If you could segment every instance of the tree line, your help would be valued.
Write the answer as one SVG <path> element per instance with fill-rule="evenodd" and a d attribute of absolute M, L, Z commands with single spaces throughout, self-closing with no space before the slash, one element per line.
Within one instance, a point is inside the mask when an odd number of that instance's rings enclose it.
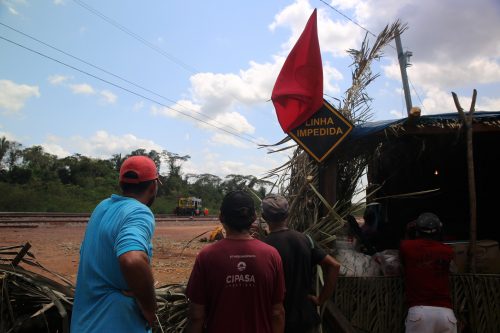
<path fill-rule="evenodd" d="M 271 183 L 251 175 L 230 174 L 223 178 L 209 173 L 197 174 L 183 174 L 182 164 L 190 159 L 190 155 L 182 155 L 164 150 L 160 152 L 155 150 L 137 149 L 125 155 L 115 154 L 108 159 L 93 158 L 78 154 L 60 158 L 45 151 L 42 146 L 23 147 L 22 144 L 0 136 L 0 211 L 66 212 L 91 212 L 96 204 L 113 193 L 119 193 L 118 176 L 121 165 L 127 157 L 135 155 L 149 156 L 155 163 L 160 171 L 160 179 L 163 185 L 159 187 L 158 197 L 151 210 L 156 213 L 173 213 L 179 197 L 194 196 L 202 199 L 204 207 L 208 208 L 211 213 L 216 213 L 223 197 L 227 192 L 248 187 L 261 197 L 265 196 L 266 190 Z"/>

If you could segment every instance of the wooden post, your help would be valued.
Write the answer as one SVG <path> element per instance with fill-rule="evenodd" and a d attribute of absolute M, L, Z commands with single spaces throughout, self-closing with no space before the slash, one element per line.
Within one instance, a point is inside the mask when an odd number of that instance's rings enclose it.
<path fill-rule="evenodd" d="M 472 122 L 475 106 L 477 94 L 476 88 L 474 89 L 469 113 L 465 116 L 463 109 L 460 105 L 457 95 L 453 92 L 452 93 L 455 105 L 464 123 L 466 130 L 467 161 L 469 197 L 470 221 L 470 241 L 468 251 L 468 263 L 471 273 L 476 273 L 476 260 L 475 256 L 476 252 L 477 232 L 477 206 L 475 182 L 474 160 L 473 153 L 473 135 Z"/>
<path fill-rule="evenodd" d="M 330 160 L 325 161 L 323 165 L 319 165 L 318 171 L 319 175 L 319 191 L 331 206 L 334 206 L 337 200 L 337 160 L 334 158 L 328 159 Z M 320 212 L 324 215 L 329 214 L 329 210 L 327 207 L 323 207 Z"/>

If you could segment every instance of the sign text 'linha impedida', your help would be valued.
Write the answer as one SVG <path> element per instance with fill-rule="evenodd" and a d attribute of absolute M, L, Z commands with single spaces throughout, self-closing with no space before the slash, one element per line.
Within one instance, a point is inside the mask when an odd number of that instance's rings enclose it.
<path fill-rule="evenodd" d="M 318 136 L 332 136 L 345 134 L 341 127 L 335 127 L 334 120 L 330 117 L 323 117 L 321 118 L 311 118 L 307 120 L 304 124 L 306 128 L 300 129 L 297 130 L 297 137 Z M 315 127 L 317 126 L 326 126 L 324 127 Z"/>

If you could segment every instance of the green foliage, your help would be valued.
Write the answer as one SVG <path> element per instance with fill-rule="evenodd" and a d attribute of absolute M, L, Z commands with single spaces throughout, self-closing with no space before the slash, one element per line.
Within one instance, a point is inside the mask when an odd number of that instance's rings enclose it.
<path fill-rule="evenodd" d="M 96 159 L 77 154 L 63 158 L 45 152 L 41 146 L 36 146 L 25 148 L 19 143 L 0 137 L 0 204 L 0 211 L 79 212 L 91 212 L 99 202 L 114 193 L 119 193 L 118 176 L 120 166 L 127 157 L 135 155 L 145 155 L 153 159 L 159 170 L 162 170 L 162 162 L 169 172 L 160 174 L 161 185 L 158 192 L 158 196 L 152 207 L 154 213 L 173 213 L 179 197 L 194 196 L 203 199 L 203 208 L 208 208 L 211 214 L 217 214 L 222 198 L 227 192 L 237 189 L 250 188 L 261 197 L 265 196 L 268 183 L 250 175 L 229 175 L 223 180 L 218 176 L 210 174 L 191 174 L 183 177 L 182 164 L 189 159 L 190 155 L 181 155 L 166 151 L 158 152 L 154 150 L 137 149 L 125 156 L 116 153 L 109 159 Z"/>

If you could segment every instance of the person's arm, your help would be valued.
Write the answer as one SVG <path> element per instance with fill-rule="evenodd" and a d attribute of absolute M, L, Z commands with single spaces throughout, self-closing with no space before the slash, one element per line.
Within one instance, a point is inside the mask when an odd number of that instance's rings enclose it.
<path fill-rule="evenodd" d="M 188 310 L 188 320 L 186 328 L 184 333 L 201 333 L 203 329 L 203 325 L 205 320 L 205 307 L 206 306 L 190 302 Z"/>
<path fill-rule="evenodd" d="M 272 307 L 272 318 L 271 316 L 272 323 L 272 332 L 275 333 L 282 333 L 284 332 L 285 322 L 285 312 L 284 307 L 282 303 L 277 303 L 279 304 L 274 304 Z"/>
<path fill-rule="evenodd" d="M 317 305 L 323 305 L 326 301 L 332 297 L 335 288 L 338 275 L 339 275 L 340 265 L 332 256 L 326 255 L 323 259 L 319 264 L 321 266 L 323 273 L 324 285 L 319 295 L 318 296 L 310 295 L 311 301 Z"/>
<path fill-rule="evenodd" d="M 129 291 L 136 300 L 141 310 L 144 317 L 150 326 L 152 327 L 155 318 L 156 306 L 157 308 L 153 276 L 147 254 L 142 251 L 130 251 L 118 256 L 120 267 L 128 286 L 130 289 Z"/>

